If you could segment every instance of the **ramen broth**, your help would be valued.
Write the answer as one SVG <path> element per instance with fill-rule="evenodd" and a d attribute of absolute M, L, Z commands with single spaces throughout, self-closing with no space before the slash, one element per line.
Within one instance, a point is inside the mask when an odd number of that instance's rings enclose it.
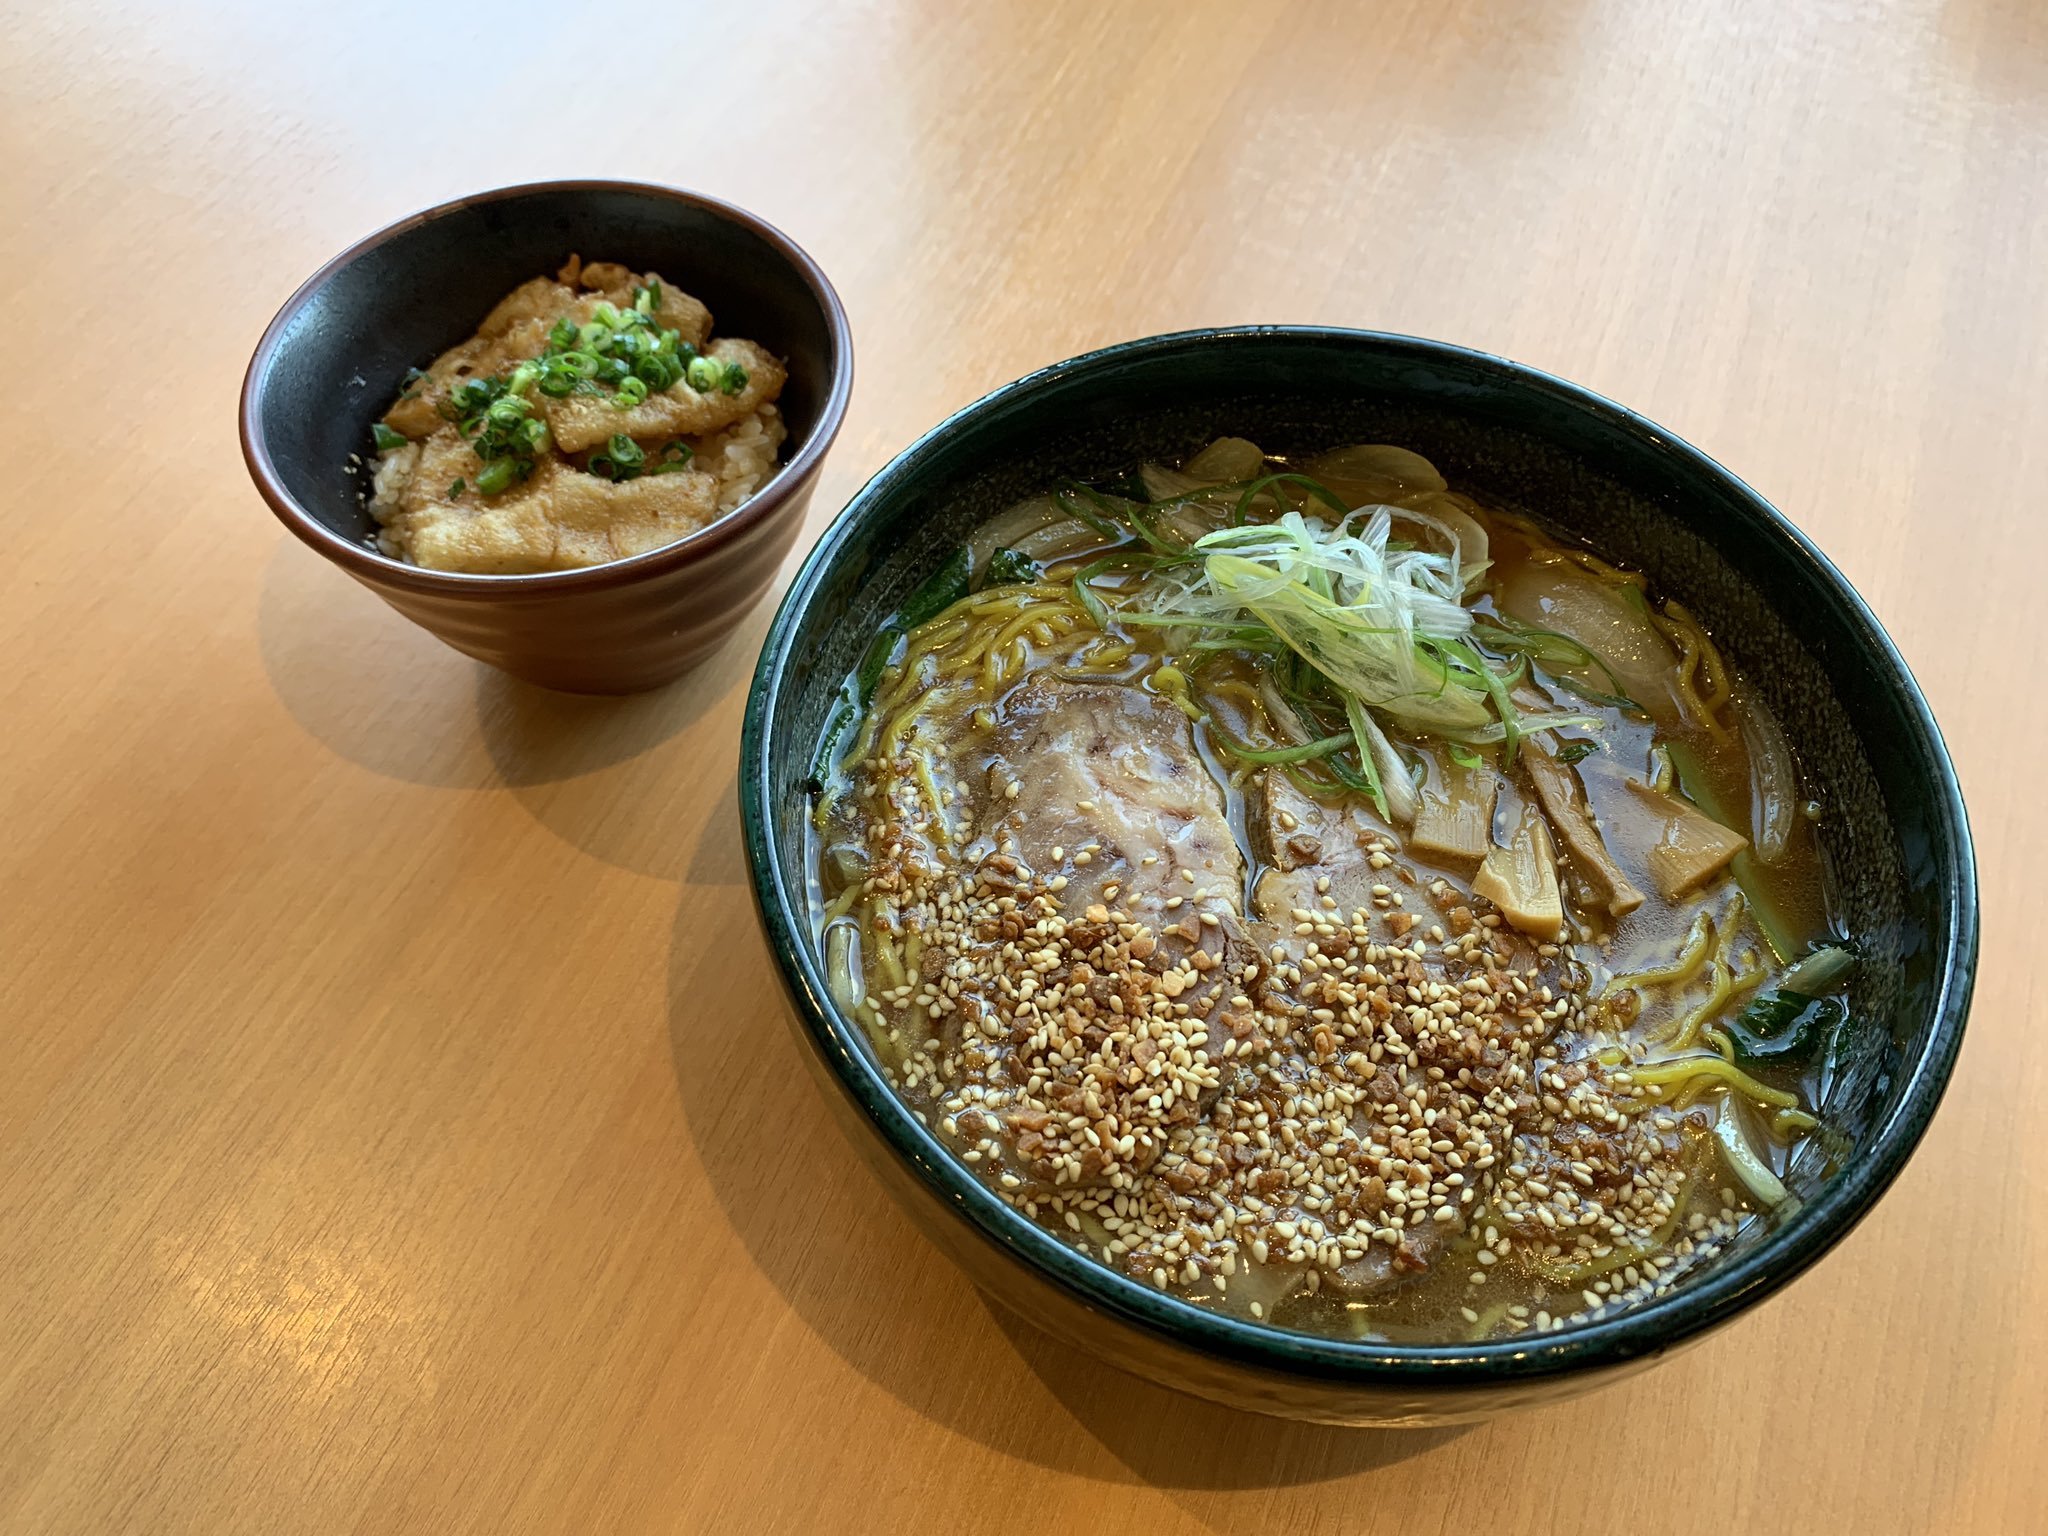
<path fill-rule="evenodd" d="M 1683 604 L 1592 552 L 1448 487 L 1427 461 L 1396 447 L 1363 444 L 1288 463 L 1226 438 L 1179 466 L 1148 465 L 1115 485 L 1060 487 L 994 519 L 877 634 L 821 749 L 815 831 L 817 919 L 834 992 L 907 1102 L 997 1194 L 1093 1258 L 1202 1307 L 1293 1329 L 1416 1343 L 1503 1337 L 1609 1314 L 1669 1289 L 1786 1201 L 1789 1158 L 1816 1134 L 1816 1076 L 1849 1018 L 1840 996 L 1854 960 L 1833 924 L 1812 803 L 1776 721 Z"/>

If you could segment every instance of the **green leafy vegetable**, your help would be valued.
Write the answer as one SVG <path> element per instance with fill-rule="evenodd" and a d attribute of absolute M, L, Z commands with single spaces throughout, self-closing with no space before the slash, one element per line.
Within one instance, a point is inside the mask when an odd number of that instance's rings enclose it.
<path fill-rule="evenodd" d="M 892 621 L 883 625 L 871 641 L 856 672 L 856 685 L 861 706 L 865 708 L 872 697 L 875 686 L 886 669 L 904 633 L 902 626 Z"/>
<path fill-rule="evenodd" d="M 1038 563 L 1006 545 L 993 550 L 982 580 L 983 587 L 1013 584 L 1035 583 L 1042 578 L 1042 570 Z"/>
<path fill-rule="evenodd" d="M 916 628 L 969 593 L 970 555 L 966 547 L 962 545 L 906 599 L 897 619 L 905 631 Z"/>
<path fill-rule="evenodd" d="M 1817 998 L 1782 987 L 1753 1000 L 1726 1028 L 1739 1058 L 1751 1062 L 1792 1062 L 1808 1059 L 1847 1018 L 1847 1007 L 1837 998 Z"/>
<path fill-rule="evenodd" d="M 829 777 L 837 761 L 840 742 L 846 731 L 859 720 L 862 705 L 850 699 L 842 702 L 828 726 L 813 762 L 811 778 L 821 786 Z"/>

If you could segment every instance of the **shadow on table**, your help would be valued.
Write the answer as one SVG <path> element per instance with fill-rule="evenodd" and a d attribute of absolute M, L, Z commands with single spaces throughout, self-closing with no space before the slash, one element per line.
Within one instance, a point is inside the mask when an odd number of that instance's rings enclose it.
<path fill-rule="evenodd" d="M 750 620 L 680 680 L 647 694 L 614 697 L 571 695 L 538 688 L 487 668 L 479 670 L 474 715 L 499 778 L 531 815 L 559 837 L 593 857 L 635 873 L 696 884 L 745 884 L 737 834 L 733 787 L 745 683 L 759 649 L 759 628 Z"/>
<path fill-rule="evenodd" d="M 644 873 L 684 878 L 687 862 L 661 854 L 664 815 L 694 784 L 729 778 L 729 762 L 710 775 L 702 771 L 705 757 L 737 758 L 738 688 L 753 664 L 765 615 L 748 620 L 681 680 L 650 693 L 613 697 L 559 693 L 524 683 L 444 646 L 294 540 L 285 537 L 272 555 L 259 598 L 259 647 L 274 693 L 299 725 L 334 753 L 386 777 L 430 787 L 472 789 L 502 783 L 557 834 L 595 856 Z"/>
<path fill-rule="evenodd" d="M 428 787 L 463 789 L 485 788 L 494 780 L 494 766 L 477 730 L 470 699 L 478 676 L 491 670 L 449 649 L 293 538 L 281 536 L 264 573 L 257 614 L 259 649 L 272 689 L 288 713 L 309 735 L 343 758 L 384 777 Z"/>
<path fill-rule="evenodd" d="M 764 1010 L 761 981 L 771 964 L 742 888 L 731 902 L 684 901 L 670 953 L 670 1034 L 676 1081 L 688 1129 L 709 1184 L 753 1261 L 815 1334 L 861 1374 L 923 1415 L 1007 1455 L 1087 1476 L 1189 1489 L 1258 1488 L 1331 1479 L 1406 1458 L 1441 1443 L 1456 1431 L 1374 1432 L 1285 1422 L 1239 1412 L 1168 1391 L 1081 1356 L 992 1306 L 920 1236 L 847 1145 L 822 1105 L 779 1009 Z M 729 793 L 703 836 L 737 842 L 736 814 Z"/>
<path fill-rule="evenodd" d="M 1229 1490 L 1317 1482 L 1403 1461 L 1458 1437 L 1474 1426 L 1392 1430 L 1357 1429 L 1288 1421 L 1241 1411 L 1165 1389 L 1078 1353 L 999 1305 L 982 1302 L 1021 1359 L 1084 1429 L 1141 1481 L 1166 1489 Z"/>

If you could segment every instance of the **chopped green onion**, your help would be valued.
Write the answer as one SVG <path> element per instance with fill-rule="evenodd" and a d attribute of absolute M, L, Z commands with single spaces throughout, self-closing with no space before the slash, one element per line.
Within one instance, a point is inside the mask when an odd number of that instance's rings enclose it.
<path fill-rule="evenodd" d="M 442 407 L 444 415 L 464 425 L 485 412 L 504 392 L 504 382 L 495 378 L 470 378 L 451 390 Z"/>
<path fill-rule="evenodd" d="M 735 361 L 730 361 L 725 364 L 720 384 L 723 393 L 729 396 L 735 396 L 741 393 L 747 385 L 749 377 L 748 372 L 744 366 Z"/>
<path fill-rule="evenodd" d="M 670 441 L 662 450 L 662 461 L 651 468 L 647 473 L 656 474 L 679 472 L 690 468 L 695 453 L 688 444 L 679 439 Z"/>
<path fill-rule="evenodd" d="M 592 459 L 591 466 L 593 472 L 605 473 L 607 478 L 622 482 L 637 477 L 644 470 L 645 452 L 632 438 L 624 434 L 614 434 L 608 442 L 606 454 L 602 459 Z M 598 471 L 597 466 L 601 461 L 607 465 L 607 471 Z"/>
<path fill-rule="evenodd" d="M 631 409 L 645 401 L 649 392 L 647 381 L 637 376 L 629 376 L 620 382 L 612 402 L 616 409 L 625 410 Z"/>
<path fill-rule="evenodd" d="M 578 326 L 565 315 L 557 320 L 550 330 L 547 349 L 550 354 L 558 355 L 566 352 L 575 346 L 579 330 Z"/>
<path fill-rule="evenodd" d="M 534 387 L 541 375 L 541 369 L 533 361 L 520 363 L 514 370 L 507 385 L 508 394 L 515 397 L 523 396 Z"/>
<path fill-rule="evenodd" d="M 709 392 L 720 387 L 724 372 L 722 365 L 714 359 L 700 355 L 688 363 L 685 376 L 691 388 L 701 393 Z"/>
<path fill-rule="evenodd" d="M 657 280 L 644 287 L 636 287 L 634 294 L 633 309 L 643 315 L 651 315 L 659 308 L 661 296 L 660 284 Z"/>
<path fill-rule="evenodd" d="M 658 350 L 643 355 L 634 364 L 635 377 L 650 390 L 658 391 L 667 389 L 682 377 L 683 365 L 670 354 Z"/>
<path fill-rule="evenodd" d="M 373 424 L 373 439 L 378 452 L 384 452 L 407 446 L 410 441 L 405 435 L 393 429 L 381 421 Z"/>
<path fill-rule="evenodd" d="M 466 489 L 466 481 L 459 477 L 451 483 L 447 493 L 447 498 L 452 500 L 460 497 Z"/>
<path fill-rule="evenodd" d="M 1116 540 L 1122 538 L 1122 530 L 1096 513 L 1079 505 L 1065 492 L 1055 493 L 1054 501 L 1059 508 L 1102 538 Z"/>
<path fill-rule="evenodd" d="M 521 469 L 530 472 L 531 465 L 522 466 L 521 461 L 513 458 L 500 458 L 487 463 L 477 476 L 476 487 L 481 494 L 498 495 L 524 476 Z"/>

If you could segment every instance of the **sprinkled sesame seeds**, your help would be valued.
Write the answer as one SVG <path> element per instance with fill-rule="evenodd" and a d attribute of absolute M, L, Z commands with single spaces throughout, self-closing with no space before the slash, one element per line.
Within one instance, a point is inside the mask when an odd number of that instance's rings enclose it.
<path fill-rule="evenodd" d="M 901 849 L 871 842 L 862 951 L 870 972 L 859 1016 L 884 1046 L 885 1068 L 960 1155 L 1003 1198 L 1138 1281 L 1224 1310 L 1296 1326 L 1415 1274 L 1443 1277 L 1437 1305 L 1492 1333 L 1548 1329 L 1655 1294 L 1731 1238 L 1744 1218 L 1727 1195 L 1718 1214 L 1681 1207 L 1680 1106 L 1650 1107 L 1626 1070 L 1600 1071 L 1581 1051 L 1582 950 L 1522 940 L 1455 886 L 1396 866 L 1384 844 L 1339 849 L 1350 862 L 1311 863 L 1283 883 L 1291 933 L 1260 927 L 1233 872 L 1176 840 L 1162 859 L 1104 821 L 1056 823 L 1081 847 L 1053 846 L 1051 877 L 1023 825 L 1031 807 L 1002 808 L 1041 781 L 998 758 L 995 771 L 973 781 L 947 834 L 915 794 L 880 780 L 864 800 Z M 1681 1234 L 1666 1249 L 1621 1264 L 1661 1231 Z M 930 791 L 936 804 L 953 804 L 951 782 Z M 1109 795 L 1075 803 L 1096 816 Z"/>

